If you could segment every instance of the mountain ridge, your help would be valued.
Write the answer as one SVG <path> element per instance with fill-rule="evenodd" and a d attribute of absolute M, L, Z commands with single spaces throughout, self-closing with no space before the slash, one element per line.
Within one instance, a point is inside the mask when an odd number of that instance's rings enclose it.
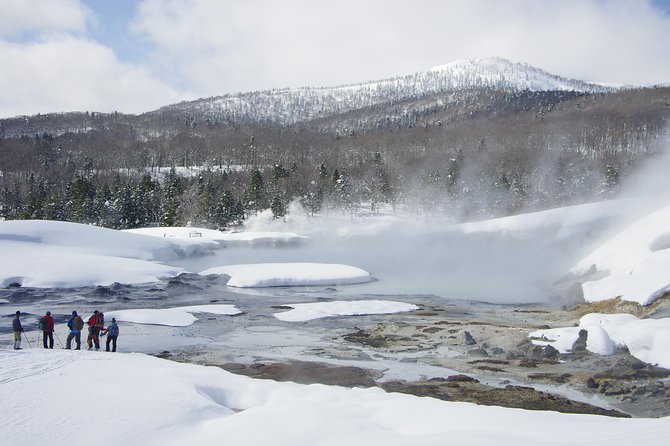
<path fill-rule="evenodd" d="M 288 125 L 391 102 L 395 102 L 431 94 L 451 93 L 476 89 L 489 89 L 509 91 L 556 91 L 603 92 L 612 91 L 613 88 L 557 76 L 527 64 L 515 63 L 501 58 L 492 57 L 476 59 L 463 59 L 412 74 L 379 80 L 333 87 L 307 87 L 276 89 L 223 95 L 171 104 L 147 113 L 184 113 L 212 120 L 231 120 L 248 119 L 254 122 L 271 122 Z"/>

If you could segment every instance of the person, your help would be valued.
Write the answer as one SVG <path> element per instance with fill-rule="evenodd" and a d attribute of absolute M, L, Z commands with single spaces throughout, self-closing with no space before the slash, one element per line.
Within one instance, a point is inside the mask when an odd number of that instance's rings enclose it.
<path fill-rule="evenodd" d="M 112 352 L 116 352 L 117 343 L 117 339 L 119 334 L 119 328 L 115 318 L 112 318 L 111 324 L 102 332 L 101 336 L 108 335 L 106 343 L 106 351 L 109 352 L 110 350 L 110 342 L 112 345 Z"/>
<path fill-rule="evenodd" d="M 46 348 L 53 349 L 54 343 L 54 329 L 55 327 L 53 318 L 50 311 L 46 311 L 46 314 L 40 319 L 39 323 L 39 327 L 43 333 L 43 347 Z"/>
<path fill-rule="evenodd" d="M 88 350 L 92 349 L 94 343 L 95 345 L 95 349 L 99 350 L 100 346 L 99 339 L 99 335 L 104 326 L 104 314 L 96 309 L 92 315 L 87 321 L 89 333 L 87 338 Z"/>
<path fill-rule="evenodd" d="M 14 350 L 21 350 L 22 333 L 24 330 L 21 323 L 20 318 L 21 313 L 17 310 L 15 314 L 15 317 L 12 324 L 14 337 Z"/>
<path fill-rule="evenodd" d="M 67 325 L 70 330 L 66 343 L 66 349 L 70 349 L 73 338 L 76 343 L 76 350 L 80 350 L 81 346 L 81 331 L 84 325 L 83 319 L 79 316 L 76 311 L 73 311 L 70 319 L 68 320 Z"/>

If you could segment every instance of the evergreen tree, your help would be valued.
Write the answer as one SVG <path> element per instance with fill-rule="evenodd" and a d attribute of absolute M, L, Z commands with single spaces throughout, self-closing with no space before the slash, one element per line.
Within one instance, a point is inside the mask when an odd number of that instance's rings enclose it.
<path fill-rule="evenodd" d="M 240 214 L 239 207 L 239 200 L 236 200 L 233 195 L 229 190 L 224 190 L 215 208 L 212 218 L 212 222 L 215 228 L 216 229 L 220 230 L 224 229 L 230 225 L 237 225 L 243 218 L 243 210 Z"/>
<path fill-rule="evenodd" d="M 164 181 L 164 190 L 162 203 L 160 213 L 160 226 L 166 227 L 177 226 L 181 221 L 181 213 L 179 199 L 185 189 L 184 181 L 177 176 L 175 167 L 172 166 Z"/>
<path fill-rule="evenodd" d="M 275 196 L 272 201 L 270 208 L 275 219 L 282 218 L 286 215 L 287 210 L 285 205 L 279 196 Z"/>
<path fill-rule="evenodd" d="M 251 174 L 245 193 L 245 202 L 246 208 L 257 212 L 267 208 L 267 200 L 263 178 L 260 171 L 256 169 Z"/>
<path fill-rule="evenodd" d="M 43 180 L 36 180 L 35 175 L 31 173 L 29 181 L 28 193 L 25 206 L 23 209 L 21 216 L 22 219 L 44 219 L 44 206 L 46 199 L 46 192 L 44 182 Z"/>
<path fill-rule="evenodd" d="M 94 199 L 95 197 L 95 186 L 89 177 L 82 175 L 77 175 L 68 185 L 66 189 L 67 203 L 67 213 L 69 221 L 84 223 L 90 223 L 98 221 L 98 217 L 95 213 Z"/>

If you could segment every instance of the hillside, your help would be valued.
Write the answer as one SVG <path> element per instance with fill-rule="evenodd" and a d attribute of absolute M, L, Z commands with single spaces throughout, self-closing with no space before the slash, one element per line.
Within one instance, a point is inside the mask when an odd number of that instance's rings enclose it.
<path fill-rule="evenodd" d="M 83 175 L 91 185 L 87 191 L 90 201 L 100 189 L 117 191 L 139 180 L 142 169 L 203 166 L 198 183 L 183 184 L 176 204 L 183 219 L 210 225 L 213 203 L 203 204 L 192 198 L 203 194 L 203 187 L 215 198 L 226 189 L 248 212 L 269 207 L 272 202 L 284 208 L 296 198 L 311 210 L 367 207 L 374 212 L 380 204 L 421 213 L 445 213 L 458 220 L 498 216 L 613 197 L 644 162 L 662 153 L 667 143 L 670 114 L 670 88 L 611 89 L 554 76 L 536 68 L 495 58 L 456 62 L 413 75 L 343 87 L 290 89 L 238 94 L 171 105 L 142 115 L 106 114 L 82 112 L 14 118 L 0 121 L 0 162 L 4 192 L 0 202 L 4 217 L 54 215 L 32 211 L 25 201 L 39 189 L 39 202 L 70 203 L 73 180 Z M 258 170 L 262 188 L 255 200 L 248 197 L 252 171 Z M 165 206 L 161 189 L 156 206 Z M 105 192 L 103 202 L 108 203 L 112 192 Z M 154 210 L 152 221 L 165 210 Z"/>
<path fill-rule="evenodd" d="M 592 92 L 607 91 L 603 87 L 553 75 L 533 67 L 497 58 L 487 58 L 458 61 L 410 75 L 360 84 L 328 88 L 281 89 L 203 99 L 163 107 L 155 113 L 162 114 L 179 114 L 202 120 L 221 121 L 237 121 L 242 120 L 263 123 L 293 124 L 341 114 L 382 104 L 397 103 L 408 99 L 432 95 L 485 89 L 501 91 L 569 91 Z"/>

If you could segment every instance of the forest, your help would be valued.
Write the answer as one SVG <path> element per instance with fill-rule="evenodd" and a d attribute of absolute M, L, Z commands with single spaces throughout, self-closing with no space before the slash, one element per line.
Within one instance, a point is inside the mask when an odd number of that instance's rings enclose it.
<path fill-rule="evenodd" d="M 267 101 L 248 98 L 244 108 L 231 113 L 212 112 L 212 108 L 179 104 L 140 115 L 87 112 L 36 115 L 0 120 L 0 217 L 6 219 L 46 219 L 79 222 L 114 228 L 186 225 L 223 229 L 241 224 L 249 215 L 269 208 L 277 219 L 284 217 L 291 202 L 299 202 L 308 215 L 330 212 L 350 213 L 387 211 L 416 215 L 441 215 L 461 222 L 611 198 L 641 166 L 663 153 L 669 142 L 670 88 L 644 88 L 589 92 L 508 90 L 485 86 L 455 91 L 397 96 L 371 104 L 326 112 L 327 103 L 294 104 L 277 114 L 284 117 L 298 106 L 322 110 L 302 120 L 268 120 Z"/>

